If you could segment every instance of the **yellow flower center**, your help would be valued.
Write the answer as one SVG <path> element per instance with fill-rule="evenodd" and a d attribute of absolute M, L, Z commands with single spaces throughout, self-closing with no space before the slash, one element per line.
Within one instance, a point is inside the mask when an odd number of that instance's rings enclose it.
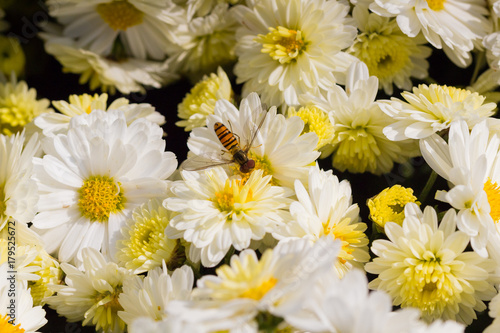
<path fill-rule="evenodd" d="M 41 277 L 40 279 L 33 281 L 28 281 L 28 286 L 31 290 L 31 294 L 33 298 L 33 306 L 44 305 L 43 299 L 53 295 L 54 291 L 48 287 L 49 284 L 58 285 L 62 279 L 62 271 L 55 260 L 49 254 L 43 251 L 27 266 L 37 266 L 42 268 L 34 273 Z"/>
<path fill-rule="evenodd" d="M 380 81 L 392 78 L 406 68 L 413 68 L 414 66 L 410 57 L 412 52 L 417 51 L 414 41 L 410 38 L 403 36 L 397 36 L 393 35 L 387 36 L 381 35 L 377 33 L 363 34 L 357 37 L 357 41 L 352 48 L 352 53 L 366 64 L 369 70 L 370 76 L 376 76 Z"/>
<path fill-rule="evenodd" d="M 384 227 L 387 222 L 394 222 L 400 225 L 402 225 L 404 218 L 404 208 L 406 204 L 412 202 L 421 205 L 413 194 L 413 190 L 410 188 L 406 188 L 399 185 L 395 185 L 390 188 L 385 189 L 373 198 L 368 199 L 367 204 L 370 210 L 370 219 L 382 228 Z"/>
<path fill-rule="evenodd" d="M 10 321 L 11 319 L 7 314 L 3 316 L 0 316 L 0 332 L 5 333 L 22 333 L 26 331 L 24 329 L 20 327 L 21 323 L 15 326 L 13 324 L 9 323 L 9 319 Z"/>
<path fill-rule="evenodd" d="M 25 55 L 23 51 L 17 38 L 0 35 L 0 71 L 8 77 L 10 75 L 13 70 L 18 78 L 24 72 L 25 63 Z"/>
<path fill-rule="evenodd" d="M 118 299 L 120 294 L 122 293 L 122 285 L 119 284 L 113 287 L 113 291 L 96 292 L 94 305 L 84 313 L 85 320 L 84 318 L 82 325 L 85 326 L 91 322 L 95 325 L 97 330 L 102 329 L 104 331 L 112 330 L 119 326 L 120 331 L 124 331 L 126 324 L 117 315 L 118 311 L 123 311 L 123 308 L 120 304 Z M 114 322 L 118 320 L 118 324 Z"/>
<path fill-rule="evenodd" d="M 321 110 L 314 106 L 308 106 L 306 107 L 302 107 L 297 111 L 292 107 L 288 109 L 288 113 L 289 117 L 293 116 L 297 116 L 301 118 L 304 122 L 304 128 L 302 133 L 306 133 L 313 132 L 318 136 L 318 143 L 315 149 L 319 149 L 328 144 L 332 142 L 334 135 L 334 128 L 330 121 L 327 113 Z"/>
<path fill-rule="evenodd" d="M 222 212 L 229 212 L 233 211 L 234 207 L 234 198 L 233 193 L 228 191 L 225 188 L 223 191 L 217 192 L 216 191 L 215 196 L 213 200 L 217 208 Z"/>
<path fill-rule="evenodd" d="M 132 228 L 128 231 L 128 237 L 122 241 L 123 247 L 121 250 L 125 257 L 119 258 L 126 262 L 126 268 L 133 268 L 133 261 L 140 261 L 141 263 L 147 260 L 153 260 L 157 262 L 157 266 L 161 266 L 161 260 L 164 259 L 167 265 L 172 264 L 174 259 L 177 260 L 176 254 L 180 244 L 179 239 L 169 239 L 165 237 L 165 230 L 169 222 L 168 211 L 159 205 L 157 209 L 148 209 L 144 208 L 139 212 L 134 210 L 133 217 L 134 223 Z"/>
<path fill-rule="evenodd" d="M 278 281 L 276 278 L 272 277 L 271 278 L 265 281 L 258 286 L 252 287 L 243 292 L 240 296 L 242 298 L 249 298 L 255 300 L 259 300 L 266 295 L 268 291 L 272 289 L 277 283 Z"/>
<path fill-rule="evenodd" d="M 129 3 L 128 1 L 117 0 L 107 3 L 101 3 L 96 6 L 96 11 L 107 24 L 114 30 L 120 30 L 124 31 L 133 26 L 141 24 L 143 20 L 143 12 L 139 11 L 136 7 Z"/>
<path fill-rule="evenodd" d="M 451 268 L 446 265 L 442 265 L 440 258 L 430 251 L 425 251 L 420 260 L 415 260 L 415 264 L 408 267 L 404 272 L 404 274 L 400 279 L 402 290 L 404 294 L 402 307 L 417 307 L 425 314 L 432 316 L 443 311 L 451 303 L 455 303 L 460 301 L 460 294 L 457 289 L 456 280 L 452 275 Z"/>
<path fill-rule="evenodd" d="M 444 9 L 444 3 L 447 1 L 445 0 L 427 0 L 427 3 L 431 10 L 438 11 Z"/>
<path fill-rule="evenodd" d="M 492 181 L 489 177 L 484 186 L 484 191 L 486 192 L 488 201 L 490 205 L 490 215 L 495 223 L 498 223 L 500 220 L 500 186 L 496 182 L 492 182 Z"/>
<path fill-rule="evenodd" d="M 268 53 L 272 59 L 276 60 L 283 64 L 289 63 L 296 60 L 297 58 L 305 48 L 307 44 L 304 40 L 301 30 L 293 30 L 280 26 L 277 28 L 269 27 L 269 33 L 265 35 L 259 34 L 255 40 L 263 45 L 261 52 L 264 53 Z"/>
<path fill-rule="evenodd" d="M 341 171 L 347 170 L 352 173 L 375 172 L 377 165 L 377 157 L 381 154 L 376 137 L 370 132 L 370 127 L 359 126 L 353 127 L 342 126 L 340 125 L 336 127 L 336 137 L 333 144 L 338 143 L 338 145 L 333 160 L 333 164 L 335 168 Z"/>
<path fill-rule="evenodd" d="M 107 222 L 111 213 L 117 212 L 123 209 L 125 199 L 120 184 L 114 181 L 113 178 L 106 176 L 91 176 L 89 179 L 85 180 L 81 188 L 78 190 L 79 196 L 78 204 L 82 215 L 93 222 Z"/>
<path fill-rule="evenodd" d="M 272 176 L 274 172 L 272 167 L 271 162 L 266 156 L 259 156 L 249 150 L 247 157 L 255 162 L 255 166 L 252 172 L 248 173 L 242 173 L 240 170 L 240 166 L 236 164 L 231 165 L 232 173 L 240 175 L 244 184 L 248 180 L 254 170 L 262 170 L 262 177 L 270 175 Z M 273 177 L 269 183 L 274 186 L 279 185 L 277 180 Z"/>
<path fill-rule="evenodd" d="M 340 239 L 342 246 L 338 256 L 340 262 L 344 265 L 347 261 L 355 259 L 352 254 L 356 247 L 364 246 L 368 244 L 368 239 L 364 232 L 367 227 L 365 223 L 351 223 L 351 218 L 345 218 L 338 223 L 334 224 L 329 221 L 323 224 L 323 231 L 324 235 L 331 235 L 335 239 Z"/>

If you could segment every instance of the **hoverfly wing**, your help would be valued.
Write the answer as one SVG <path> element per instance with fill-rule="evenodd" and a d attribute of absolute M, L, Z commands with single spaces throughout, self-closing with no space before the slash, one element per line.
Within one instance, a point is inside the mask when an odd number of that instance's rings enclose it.
<path fill-rule="evenodd" d="M 262 126 L 267 116 L 267 107 L 264 103 L 262 105 L 254 110 L 253 111 L 253 128 L 251 129 L 251 133 L 250 135 L 243 146 L 243 149 L 246 153 L 250 150 L 259 130 Z"/>
<path fill-rule="evenodd" d="M 196 155 L 189 157 L 181 164 L 180 169 L 188 171 L 197 171 L 205 169 L 212 167 L 224 165 L 229 164 L 235 162 L 231 159 L 225 158 L 220 154 L 214 153 L 206 153 L 202 155 Z"/>

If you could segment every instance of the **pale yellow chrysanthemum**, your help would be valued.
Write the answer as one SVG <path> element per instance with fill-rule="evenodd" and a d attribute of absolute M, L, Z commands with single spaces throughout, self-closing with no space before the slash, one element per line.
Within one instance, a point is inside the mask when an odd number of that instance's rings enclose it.
<path fill-rule="evenodd" d="M 46 99 L 36 99 L 37 91 L 33 88 L 29 88 L 25 81 L 17 81 L 16 77 L 12 74 L 10 82 L 3 82 L 0 77 L 0 134 L 9 135 L 22 131 L 23 128 L 36 117 L 43 113 L 54 112 L 49 106 L 50 102 Z"/>
<path fill-rule="evenodd" d="M 54 291 L 48 287 L 51 285 L 60 284 L 63 275 L 58 262 L 43 249 L 38 249 L 38 255 L 30 265 L 34 265 L 41 268 L 33 273 L 41 277 L 37 280 L 29 281 L 28 286 L 31 290 L 34 305 L 45 305 L 45 298 L 53 295 Z"/>
<path fill-rule="evenodd" d="M 404 307 L 415 307 L 421 310 L 423 319 L 429 322 L 438 319 L 459 321 L 468 325 L 477 317 L 475 311 L 482 311 L 486 309 L 484 302 L 490 300 L 496 293 L 492 278 L 496 266 L 492 260 L 480 257 L 477 253 L 469 251 L 464 252 L 469 242 L 469 237 L 461 231 L 456 231 L 456 212 L 452 208 L 447 212 L 438 226 L 437 212 L 430 206 L 422 212 L 415 203 L 410 203 L 405 206 L 405 218 L 402 226 L 389 221 L 385 226 L 385 231 L 389 240 L 374 240 L 371 250 L 377 257 L 365 265 L 366 271 L 379 276 L 368 284 L 371 289 L 386 291 L 393 298 L 393 305 Z"/>
<path fill-rule="evenodd" d="M 173 213 L 164 208 L 158 199 L 152 199 L 134 210 L 130 219 L 127 220 L 127 225 L 121 230 L 123 238 L 117 244 L 118 249 L 117 258 L 124 267 L 132 270 L 137 274 L 145 272 L 157 267 L 161 267 L 163 260 L 171 271 L 185 262 L 185 255 L 184 248 L 178 239 L 168 239 L 165 234 L 165 229 L 169 223 Z"/>
<path fill-rule="evenodd" d="M 404 207 L 407 203 L 412 202 L 420 205 L 413 193 L 413 189 L 403 187 L 400 185 L 396 185 L 385 189 L 375 196 L 367 200 L 367 206 L 369 207 L 370 213 L 369 218 L 380 227 L 383 228 L 387 222 L 394 222 L 400 225 L 402 224 L 405 216 L 404 213 Z"/>
<path fill-rule="evenodd" d="M 316 105 L 323 110 L 329 113 L 335 132 L 333 143 L 334 149 L 332 157 L 333 167 L 341 171 L 348 171 L 352 173 L 361 173 L 368 172 L 379 175 L 390 172 L 395 163 L 402 163 L 419 154 L 417 142 L 413 140 L 407 140 L 399 142 L 392 142 L 383 133 L 383 128 L 393 123 L 393 119 L 383 113 L 375 100 L 378 89 L 378 78 L 369 75 L 367 66 L 362 62 L 357 62 L 350 67 L 347 73 L 347 80 L 345 89 L 335 84 L 322 95 L 304 95 L 304 102 Z"/>
<path fill-rule="evenodd" d="M 235 32 L 239 25 L 233 12 L 230 11 L 227 3 L 221 3 L 214 7 L 208 15 L 201 17 L 197 17 L 179 27 L 179 34 L 190 41 L 182 43 L 179 51 L 171 53 L 172 65 L 195 82 L 199 80 L 204 74 L 212 72 L 216 70 L 218 66 L 230 64 L 236 60 L 234 49 L 236 43 Z"/>
<path fill-rule="evenodd" d="M 140 117 L 162 126 L 165 122 L 165 117 L 155 110 L 155 108 L 149 104 L 144 103 L 140 104 L 130 103 L 128 99 L 122 97 L 115 100 L 108 105 L 108 95 L 104 93 L 91 95 L 87 94 L 69 96 L 69 102 L 62 100 L 52 102 L 53 106 L 61 113 L 50 113 L 42 115 L 34 119 L 34 125 L 43 130 L 44 136 L 49 136 L 59 134 L 67 134 L 69 123 L 73 117 L 84 114 L 88 114 L 95 110 L 102 110 L 106 111 L 113 110 L 121 110 L 124 114 L 128 126 Z"/>
<path fill-rule="evenodd" d="M 427 42 L 423 36 L 419 34 L 416 38 L 411 38 L 402 33 L 395 19 L 386 18 L 373 13 L 369 13 L 367 8 L 357 5 L 353 11 L 353 17 L 356 21 L 360 31 L 354 43 L 348 50 L 348 51 L 366 64 L 369 70 L 370 75 L 375 76 L 379 79 L 379 89 L 383 88 L 386 94 L 393 95 L 393 83 L 400 89 L 411 89 L 412 85 L 410 77 L 421 79 L 427 78 L 428 74 L 427 70 L 429 65 L 426 59 L 431 53 L 431 49 L 423 44 Z"/>
<path fill-rule="evenodd" d="M 185 96 L 183 100 L 178 106 L 178 117 L 183 120 L 176 122 L 176 126 L 183 127 L 185 131 L 190 131 L 196 127 L 201 127 L 206 125 L 206 117 L 214 112 L 216 101 L 220 99 L 232 100 L 233 93 L 229 79 L 223 69 L 219 67 L 216 74 L 211 72 L 210 76 L 206 76 L 192 88 L 190 92 Z"/>
<path fill-rule="evenodd" d="M 24 72 L 25 60 L 25 56 L 23 51 L 17 38 L 0 35 L 0 71 L 5 75 L 10 75 L 13 71 L 16 76 L 20 76 Z M 0 25 L 1 27 L 1 20 Z"/>
<path fill-rule="evenodd" d="M 304 128 L 302 133 L 314 132 L 318 137 L 318 143 L 315 150 L 323 151 L 326 145 L 331 145 L 335 135 L 334 127 L 329 118 L 328 113 L 313 105 L 310 105 L 305 107 L 301 107 L 297 112 L 293 106 L 287 109 L 287 117 L 298 116 L 304 121 Z M 322 155 L 321 157 L 326 157 Z"/>
<path fill-rule="evenodd" d="M 92 248 L 84 248 L 83 262 L 84 270 L 82 271 L 67 263 L 62 263 L 61 268 L 66 273 L 65 285 L 55 285 L 51 287 L 58 293 L 46 299 L 48 305 L 57 311 L 59 315 L 66 317 L 69 322 L 83 321 L 82 326 L 94 325 L 96 330 L 101 332 L 118 333 L 125 332 L 126 323 L 116 314 L 124 309 L 119 302 L 119 297 L 122 293 L 125 280 L 137 278 L 132 272 L 120 267 L 115 262 L 107 262 L 102 254 Z"/>
<path fill-rule="evenodd" d="M 381 100 L 378 103 L 383 112 L 393 118 L 393 123 L 385 127 L 383 132 L 390 140 L 397 141 L 408 139 L 423 139 L 437 132 L 447 129 L 454 120 L 462 119 L 466 121 L 470 129 L 484 119 L 493 115 L 497 105 L 493 103 L 485 103 L 485 97 L 471 91 L 450 86 L 433 84 L 429 85 L 422 84 L 413 88 L 413 93 L 405 92 L 401 94 L 405 101 L 393 97 L 391 100 Z"/>

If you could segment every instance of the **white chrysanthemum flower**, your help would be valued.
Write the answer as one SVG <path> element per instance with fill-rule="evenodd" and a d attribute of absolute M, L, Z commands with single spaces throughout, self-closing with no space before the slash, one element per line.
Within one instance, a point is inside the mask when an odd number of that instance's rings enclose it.
<path fill-rule="evenodd" d="M 12 74 L 10 82 L 5 81 L 3 75 L 0 75 L 0 134 L 9 135 L 22 131 L 24 127 L 36 117 L 44 113 L 53 112 L 49 106 L 50 102 L 46 99 L 36 99 L 37 91 L 33 88 L 28 88 L 26 81 L 17 81 L 16 76 Z"/>
<path fill-rule="evenodd" d="M 119 317 L 128 325 L 138 318 L 147 317 L 157 321 L 168 318 L 166 310 L 170 302 L 175 301 L 189 301 L 194 283 L 194 277 L 192 269 L 188 266 L 183 266 L 175 270 L 170 277 L 165 265 L 163 263 L 163 269 L 159 267 L 150 270 L 145 278 L 138 276 L 137 278 L 124 281 L 123 287 L 123 291 L 120 295 L 118 300 L 124 310 L 118 312 Z"/>
<path fill-rule="evenodd" d="M 422 139 L 440 131 L 447 129 L 454 120 L 465 119 L 470 129 L 482 120 L 493 115 L 497 105 L 493 103 L 482 104 L 485 102 L 485 97 L 468 90 L 433 84 L 429 86 L 423 84 L 413 88 L 413 93 L 403 91 L 402 96 L 406 102 L 394 97 L 389 100 L 382 100 L 378 101 L 380 108 L 389 116 L 393 118 L 393 123 L 384 128 L 384 134 L 391 140 L 398 141 L 408 139 Z"/>
<path fill-rule="evenodd" d="M 119 98 L 114 101 L 108 106 L 107 103 L 108 95 L 104 93 L 91 95 L 87 94 L 69 96 L 69 102 L 61 100 L 51 102 L 60 113 L 51 113 L 43 114 L 34 119 L 34 123 L 38 128 L 42 129 L 45 136 L 49 136 L 67 132 L 71 118 L 78 115 L 87 114 L 95 110 L 121 110 L 125 115 L 125 117 L 128 125 L 137 119 L 143 118 L 162 126 L 165 122 L 165 117 L 155 110 L 155 108 L 149 104 L 129 104 L 129 100 L 125 98 Z"/>
<path fill-rule="evenodd" d="M 450 191 L 437 191 L 436 198 L 449 204 L 459 210 L 457 227 L 471 238 L 472 249 L 484 257 L 488 256 L 487 248 L 490 243 L 489 254 L 500 261 L 500 255 L 495 234 L 500 235 L 500 165 L 497 157 L 500 144 L 500 137 L 490 132 L 486 120 L 473 127 L 471 133 L 464 120 L 451 123 L 447 144 L 439 135 L 435 134 L 421 141 L 420 145 L 422 154 L 427 163 L 436 173 L 450 182 L 453 186 Z"/>
<path fill-rule="evenodd" d="M 61 64 L 65 72 L 72 73 L 80 75 L 79 83 L 83 84 L 88 82 L 91 90 L 99 88 L 114 94 L 117 90 L 123 94 L 129 94 L 135 92 L 145 93 L 145 87 L 159 88 L 164 85 L 178 78 L 168 61 L 159 62 L 127 57 L 121 57 L 117 59 L 105 57 L 85 49 L 79 48 L 74 41 L 68 38 L 53 34 L 41 33 L 40 35 L 45 41 L 45 48 L 46 52 L 54 56 Z"/>
<path fill-rule="evenodd" d="M 33 300 L 25 282 L 17 281 L 16 276 L 9 273 L 10 272 L 7 263 L 0 265 L 0 332 L 11 333 L 35 333 L 47 323 L 45 310 L 40 306 L 33 306 Z M 12 297 L 14 293 L 15 298 Z"/>
<path fill-rule="evenodd" d="M 40 146 L 36 135 L 33 135 L 24 147 L 25 137 L 24 132 L 15 134 L 10 137 L 0 134 L 0 230 L 4 229 L 8 221 L 11 220 L 19 224 L 25 224 L 32 221 L 37 211 L 37 204 L 39 199 L 36 182 L 31 179 L 33 171 L 33 166 L 32 159 L 37 152 Z"/>
<path fill-rule="evenodd" d="M 446 54 L 457 66 L 466 67 L 473 61 L 470 53 L 475 47 L 480 49 L 482 40 L 492 28 L 491 23 L 486 17 L 489 13 L 484 0 L 411 0 L 400 1 L 394 0 L 375 0 L 370 5 L 370 9 L 381 16 L 390 17 L 396 17 L 396 21 L 403 32 L 410 37 L 415 37 L 421 32 L 432 45 L 439 49 L 443 49 Z"/>
<path fill-rule="evenodd" d="M 117 250 L 115 244 L 120 235 L 120 230 L 131 215 L 133 209 L 151 198 L 165 195 L 167 188 L 166 178 L 176 169 L 177 163 L 174 153 L 165 152 L 165 142 L 162 138 L 163 132 L 159 126 L 143 119 L 138 119 L 128 126 L 123 112 L 116 110 L 107 111 L 96 110 L 92 113 L 73 117 L 67 133 L 45 138 L 42 142 L 42 147 L 46 155 L 42 158 L 34 158 L 34 177 L 39 187 L 40 200 L 38 207 L 39 212 L 32 222 L 45 241 L 47 252 L 52 253 L 58 251 L 58 259 L 63 262 L 73 261 L 77 264 L 81 263 L 81 249 L 89 247 L 102 251 L 113 258 Z"/>
<path fill-rule="evenodd" d="M 120 267 L 115 263 L 106 261 L 105 257 L 94 248 L 84 248 L 83 253 L 83 272 L 68 263 L 62 263 L 61 267 L 65 274 L 65 285 L 53 285 L 52 289 L 58 293 L 46 299 L 48 305 L 60 315 L 66 317 L 69 322 L 83 321 L 82 326 L 93 325 L 97 331 L 120 333 L 125 331 L 126 325 L 124 321 L 120 319 L 117 313 L 123 309 L 119 301 L 126 280 L 137 278 L 132 272 Z"/>
<path fill-rule="evenodd" d="M 262 0 L 250 8 L 241 5 L 235 8 L 242 26 L 237 31 L 236 38 L 237 42 L 236 49 L 238 60 L 234 70 L 238 83 L 244 83 L 243 96 L 253 91 L 261 94 L 263 101 L 270 105 L 298 105 L 298 95 L 313 90 L 323 85 L 322 80 L 334 73 L 336 80 L 342 83 L 346 70 L 355 58 L 341 51 L 351 46 L 356 35 L 356 30 L 347 17 L 349 8 L 344 2 L 319 0 L 306 1 L 296 0 Z"/>
<path fill-rule="evenodd" d="M 426 207 L 423 213 L 415 203 L 408 203 L 405 207 L 405 219 L 402 226 L 389 221 L 385 226 L 385 232 L 389 240 L 374 240 L 371 249 L 377 257 L 365 265 L 366 272 L 379 275 L 368 286 L 373 289 L 386 291 L 392 298 L 395 306 L 419 308 L 422 312 L 422 318 L 429 322 L 436 319 L 453 320 L 469 325 L 476 317 L 475 311 L 482 311 L 486 309 L 484 302 L 490 300 L 497 293 L 492 283 L 492 275 L 496 266 L 492 260 L 483 258 L 474 252 L 464 252 L 469 242 L 469 237 L 461 231 L 456 231 L 456 213 L 452 208 L 447 212 L 438 226 L 437 212 L 431 207 Z"/>
<path fill-rule="evenodd" d="M 170 239 L 166 237 L 165 230 L 174 214 L 162 206 L 162 202 L 159 199 L 155 198 L 134 209 L 131 216 L 126 222 L 126 226 L 121 229 L 122 237 L 116 244 L 118 249 L 117 256 L 119 263 L 128 269 L 132 269 L 136 275 L 150 270 L 156 267 L 161 267 L 162 261 L 166 262 L 167 267 L 171 269 L 178 267 L 185 261 L 186 257 L 184 248 L 178 239 Z"/>
<path fill-rule="evenodd" d="M 313 133 L 301 134 L 304 128 L 304 122 L 298 117 L 285 118 L 282 114 L 277 114 L 276 107 L 272 107 L 267 113 L 263 111 L 259 97 L 256 93 L 252 93 L 242 100 L 239 110 L 227 100 L 221 100 L 217 101 L 214 115 L 207 116 L 207 127 L 194 128 L 188 140 L 188 146 L 191 152 L 199 156 L 214 156 L 228 160 L 232 160 L 232 155 L 224 147 L 214 131 L 214 122 L 223 122 L 239 139 L 241 147 L 243 150 L 264 116 L 265 118 L 248 152 L 248 157 L 255 161 L 255 169 L 262 169 L 265 175 L 273 175 L 272 183 L 292 188 L 295 179 L 307 179 L 308 166 L 316 160 L 320 153 L 315 150 L 318 142 L 317 136 Z M 235 166 L 231 172 L 238 173 L 239 166 Z"/>
<path fill-rule="evenodd" d="M 395 143 L 387 139 L 383 132 L 384 127 L 392 123 L 393 119 L 384 114 L 375 100 L 378 89 L 378 78 L 368 75 L 368 69 L 364 63 L 358 61 L 349 68 L 345 90 L 339 86 L 335 85 L 328 90 L 325 95 L 319 97 L 308 95 L 302 97 L 325 111 L 329 112 L 334 128 L 335 137 L 333 141 L 334 148 L 333 157 L 333 167 L 341 171 L 348 171 L 354 173 L 369 172 L 378 175 L 389 172 L 395 163 L 402 163 L 419 154 L 417 142 L 410 140 Z"/>
<path fill-rule="evenodd" d="M 338 255 L 339 259 L 336 263 L 337 274 L 341 277 L 354 266 L 362 269 L 365 262 L 369 261 L 368 244 L 368 239 L 364 232 L 367 228 L 366 224 L 360 221 L 358 204 L 352 204 L 351 186 L 346 180 L 339 182 L 338 178 L 332 174 L 332 170 L 325 172 L 316 166 L 309 169 L 308 188 L 306 189 L 300 180 L 295 180 L 295 191 L 298 201 L 291 202 L 290 209 L 292 219 L 278 228 L 273 234 L 276 239 L 303 238 L 314 242 L 326 236 L 341 240 L 342 246 Z"/>
<path fill-rule="evenodd" d="M 194 86 L 188 94 L 184 97 L 182 102 L 178 106 L 178 117 L 183 120 L 176 122 L 176 126 L 183 127 L 185 131 L 190 131 L 196 127 L 201 127 L 206 125 L 206 117 L 214 112 L 216 101 L 220 99 L 232 100 L 233 93 L 229 79 L 227 75 L 220 66 L 217 70 L 217 74 L 211 72 L 210 76 L 206 76 Z"/>
<path fill-rule="evenodd" d="M 62 0 L 48 0 L 49 14 L 55 18 L 64 26 L 63 35 L 75 40 L 75 46 L 79 49 L 86 49 L 93 53 L 101 55 L 110 55 L 117 39 L 121 42 L 130 56 L 139 59 L 148 59 L 163 60 L 172 43 L 176 41 L 175 32 L 175 26 L 182 22 L 182 18 L 185 14 L 181 7 L 175 5 L 173 1 L 153 0 L 146 1 L 134 0 L 92 0 L 88 1 Z"/>
<path fill-rule="evenodd" d="M 431 49 L 424 45 L 426 42 L 425 38 L 420 34 L 413 39 L 403 34 L 397 24 L 396 19 L 391 19 L 383 17 L 373 13 L 369 13 L 366 7 L 359 5 L 354 7 L 353 12 L 353 16 L 360 31 L 354 43 L 347 51 L 354 55 L 367 65 L 370 75 L 378 77 L 379 83 L 379 88 L 384 90 L 386 94 L 393 95 L 393 85 L 395 85 L 400 89 L 410 90 L 412 86 L 411 77 L 419 79 L 425 79 L 428 75 L 428 69 L 429 65 L 427 59 L 431 53 Z"/>
<path fill-rule="evenodd" d="M 196 324 L 207 332 L 222 331 L 228 330 L 232 332 L 257 332 L 256 314 L 260 311 L 279 316 L 297 309 L 307 300 L 314 285 L 310 283 L 318 275 L 330 270 L 340 247 L 340 242 L 327 237 L 312 245 L 306 240 L 298 239 L 279 244 L 273 249 L 267 249 L 259 259 L 253 250 L 246 250 L 237 255 L 232 256 L 229 265 L 224 265 L 216 269 L 216 275 L 207 275 L 198 280 L 197 287 L 193 291 L 193 302 L 172 304 L 168 311 L 169 315 L 187 323 Z"/>
<path fill-rule="evenodd" d="M 167 238 L 183 238 L 192 244 L 190 251 L 201 251 L 201 263 L 207 267 L 212 267 L 218 264 L 224 257 L 232 245 L 238 252 L 249 247 L 252 240 L 261 241 L 266 233 L 272 232 L 277 224 L 284 223 L 288 218 L 288 206 L 291 200 L 286 198 L 292 194 L 290 190 L 270 184 L 271 176 L 263 176 L 262 170 L 255 170 L 246 181 L 236 177 L 230 178 L 222 168 L 217 167 L 201 173 L 185 171 L 182 172 L 183 181 L 174 182 L 171 188 L 173 196 L 165 199 L 164 204 L 167 209 L 180 213 L 172 218 L 166 230 Z M 196 257 L 190 254 L 191 258 Z"/>
<path fill-rule="evenodd" d="M 235 36 L 235 31 L 239 25 L 235 18 L 234 14 L 229 10 L 228 4 L 218 4 L 210 13 L 205 16 L 195 18 L 186 24 L 181 33 L 185 38 L 189 38 L 189 42 L 182 44 L 180 50 L 171 54 L 172 60 L 171 64 L 181 72 L 187 75 L 193 80 L 197 80 L 203 75 L 214 71 L 220 66 L 232 63 L 236 59 L 234 48 L 236 43 Z"/>
<path fill-rule="evenodd" d="M 298 309 L 284 316 L 285 320 L 302 332 L 359 332 L 382 333 L 411 333 L 416 332 L 416 328 L 423 325 L 418 320 L 420 314 L 418 310 L 409 308 L 392 311 L 392 301 L 386 293 L 379 291 L 369 293 L 366 275 L 360 270 L 355 269 L 347 272 L 345 278 L 339 280 L 331 270 L 313 278 L 315 279 L 309 283 L 314 284 L 313 290 L 303 304 Z"/>

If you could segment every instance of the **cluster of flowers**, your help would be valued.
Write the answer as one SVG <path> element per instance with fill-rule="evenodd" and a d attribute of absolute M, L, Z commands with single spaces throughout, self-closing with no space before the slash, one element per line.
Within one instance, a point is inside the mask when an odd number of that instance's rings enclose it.
<path fill-rule="evenodd" d="M 16 39 L 0 35 L 1 65 L 0 93 L 0 332 L 35 332 L 47 323 L 45 308 L 49 307 L 70 322 L 80 322 L 103 332 L 447 332 L 462 332 L 486 309 L 492 320 L 485 333 L 500 330 L 500 120 L 493 117 L 499 97 L 494 91 L 500 84 L 499 2 L 485 3 L 479 0 L 354 1 L 322 0 L 175 1 L 171 0 L 46 0 L 47 9 L 53 21 L 42 26 L 45 51 L 56 58 L 66 72 L 80 74 L 80 82 L 108 92 L 128 94 L 161 87 L 184 75 L 196 83 L 178 107 L 178 126 L 189 132 L 187 161 L 166 150 L 165 119 L 150 103 L 133 103 L 124 96 L 109 102 L 107 93 L 72 95 L 66 100 L 37 99 L 35 90 L 17 78 L 24 70 L 24 56 Z M 366 203 L 370 211 L 370 226 L 361 216 L 350 183 L 319 167 L 319 159 L 329 158 L 334 170 L 372 174 L 378 177 L 421 155 L 433 173 L 418 199 L 412 189 L 397 185 L 385 188 Z M 467 89 L 435 84 L 413 86 L 412 79 L 427 79 L 431 48 L 441 49 L 456 66 L 467 67 L 472 63 L 471 51 L 481 51 L 487 61 L 477 61 L 473 80 Z M 450 186 L 435 193 L 440 208 L 421 207 L 439 174 Z M 395 87 L 404 90 L 402 98 L 378 99 L 379 90 L 390 96 Z M 15 321 L 9 311 L 12 283 L 16 294 Z M 235 161 L 235 151 L 252 161 L 251 168 Z M 242 87 L 241 100 L 233 90 L 232 73 Z M 5 21 L 0 9 L 0 30 L 9 29 Z M 224 69 L 234 66 L 229 77 Z"/>

